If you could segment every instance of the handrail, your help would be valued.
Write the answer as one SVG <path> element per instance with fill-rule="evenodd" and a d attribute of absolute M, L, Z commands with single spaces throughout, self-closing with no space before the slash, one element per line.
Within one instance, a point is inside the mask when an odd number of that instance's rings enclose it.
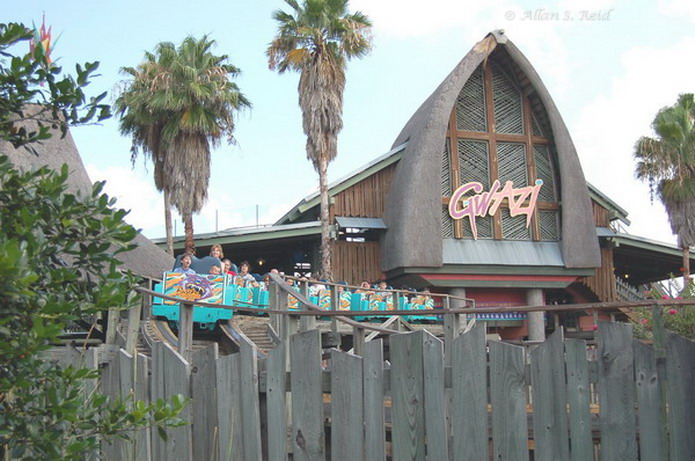
<path fill-rule="evenodd" d="M 334 317 L 346 324 L 358 328 L 362 328 L 387 334 L 400 334 L 401 332 L 373 326 L 350 319 L 345 315 L 347 312 L 338 313 L 334 311 L 329 311 L 323 310 L 314 304 L 301 293 L 297 292 L 290 287 L 280 275 L 272 273 L 268 273 L 271 279 L 282 291 L 295 297 L 301 303 L 306 306 L 308 310 L 303 312 L 311 312 L 311 315 L 324 315 L 329 312 L 331 313 L 330 317 Z M 281 315 L 290 313 L 295 314 L 303 311 L 280 311 Z M 371 315 L 375 315 L 373 311 L 368 311 Z"/>
<path fill-rule="evenodd" d="M 455 309 L 440 309 L 426 310 L 420 309 L 377 311 L 369 310 L 339 311 L 322 310 L 305 298 L 302 294 L 290 289 L 288 290 L 281 286 L 286 292 L 311 307 L 311 311 L 294 310 L 290 311 L 268 308 L 260 308 L 214 304 L 198 301 L 191 301 L 173 297 L 141 287 L 136 287 L 135 291 L 171 301 L 197 306 L 226 309 L 243 312 L 260 313 L 287 314 L 303 316 L 347 317 L 384 315 L 386 312 L 389 316 L 398 315 L 440 316 L 448 313 L 455 314 L 479 314 L 517 312 L 567 312 L 591 310 L 613 310 L 619 308 L 649 307 L 654 305 L 667 306 L 694 305 L 695 301 L 691 299 L 655 299 L 639 301 L 622 301 L 558 305 L 499 307 L 486 307 Z M 368 327 L 359 322 L 355 322 L 360 326 Z"/>
<path fill-rule="evenodd" d="M 257 308 L 210 304 L 205 302 L 185 300 L 166 295 L 141 287 L 135 287 L 136 292 L 179 303 L 179 321 L 182 326 L 179 332 L 179 352 L 186 360 L 190 361 L 192 354 L 193 332 L 193 306 L 201 306 L 235 310 L 245 312 L 270 313 L 274 314 L 298 316 L 317 316 L 332 317 L 355 328 L 355 335 L 364 337 L 364 330 L 375 331 L 386 334 L 400 334 L 401 332 L 373 326 L 365 323 L 355 321 L 349 318 L 355 316 L 368 316 L 383 315 L 383 311 L 346 311 L 322 310 L 311 302 L 302 294 L 289 287 L 278 274 L 268 274 L 279 291 L 293 296 L 306 306 L 307 310 L 286 310 L 267 308 Z M 453 315 L 455 319 L 458 314 L 475 314 L 517 312 L 537 312 L 552 311 L 556 312 L 593 311 L 610 310 L 654 306 L 670 306 L 693 305 L 693 299 L 655 299 L 635 302 L 624 302 L 590 303 L 570 305 L 522 306 L 503 308 L 425 309 L 396 310 L 388 311 L 389 316 L 411 315 L 426 316 L 433 316 L 445 315 L 445 329 L 446 321 Z M 455 337 L 459 332 L 453 332 Z"/>
<path fill-rule="evenodd" d="M 457 296 L 446 293 L 442 293 L 432 292 L 428 293 L 401 289 L 386 289 L 370 288 L 369 291 L 388 293 L 401 295 L 416 296 L 429 296 L 433 298 L 448 298 L 459 301 L 463 301 L 465 305 L 470 305 L 475 307 L 475 299 Z M 353 292 L 364 289 L 362 287 L 358 286 L 312 279 L 303 277 L 299 277 L 284 275 L 283 277 L 300 283 L 309 282 L 307 283 L 318 284 L 333 287 L 341 287 L 345 289 L 348 289 Z"/>
<path fill-rule="evenodd" d="M 415 309 L 405 310 L 383 311 L 364 310 L 358 311 L 341 311 L 341 312 L 326 310 L 322 310 L 312 303 L 307 300 L 307 304 L 315 310 L 284 310 L 269 308 L 264 308 L 232 305 L 212 304 L 206 302 L 186 300 L 174 297 L 141 287 L 136 287 L 135 291 L 155 297 L 178 303 L 210 308 L 216 308 L 242 312 L 257 313 L 263 313 L 306 316 L 315 316 L 336 317 L 345 316 L 349 317 L 358 316 L 368 316 L 383 315 L 385 311 L 390 315 L 414 315 L 435 316 L 442 315 L 447 312 L 441 309 L 434 310 L 421 310 Z M 292 290 L 288 293 L 301 300 L 302 294 Z M 370 328 L 375 328 L 359 322 L 355 322 L 361 327 Z M 458 313 L 452 310 L 453 313 Z"/>
<path fill-rule="evenodd" d="M 399 331 L 386 329 L 355 321 L 347 318 L 340 319 L 345 314 L 352 316 L 364 316 L 375 315 L 375 311 L 355 311 L 339 313 L 339 312 L 322 310 L 315 306 L 299 293 L 293 290 L 287 292 L 296 297 L 310 309 L 305 311 L 299 310 L 292 310 L 292 311 L 268 308 L 258 308 L 243 306 L 236 306 L 217 304 L 212 304 L 200 301 L 185 300 L 167 295 L 147 289 L 143 287 L 135 287 L 135 291 L 155 297 L 182 304 L 212 308 L 226 309 L 241 312 L 307 316 L 315 316 L 319 315 L 329 317 L 334 317 L 350 325 L 387 334 L 399 334 Z M 398 311 L 396 315 L 410 315 L 417 314 L 421 315 L 426 311 L 418 310 L 409 310 L 405 311 Z M 441 315 L 441 312 L 437 314 L 431 313 L 426 315 Z M 300 298 L 304 298 L 305 302 Z"/>

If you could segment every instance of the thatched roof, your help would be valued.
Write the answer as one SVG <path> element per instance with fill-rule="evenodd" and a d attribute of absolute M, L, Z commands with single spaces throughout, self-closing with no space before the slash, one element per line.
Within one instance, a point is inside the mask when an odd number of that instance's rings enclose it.
<path fill-rule="evenodd" d="M 0 153 L 7 155 L 18 169 L 34 169 L 44 166 L 57 170 L 61 168 L 63 164 L 67 164 L 69 169 L 68 190 L 72 193 L 90 194 L 93 184 L 88 175 L 75 144 L 69 132 L 62 139 L 59 131 L 55 131 L 50 139 L 32 145 L 37 155 L 23 148 L 15 149 L 7 142 L 0 140 Z M 152 243 L 149 239 L 138 233 L 134 241 L 137 247 L 130 251 L 119 255 L 119 259 L 124 263 L 123 268 L 131 270 L 135 274 L 146 277 L 159 279 L 164 271 L 169 270 L 173 267 L 174 259 L 163 250 Z"/>
<path fill-rule="evenodd" d="M 460 91 L 477 67 L 494 52 L 502 55 L 522 83 L 524 92 L 530 95 L 532 105 L 542 107 L 547 119 L 541 121 L 552 135 L 557 150 L 562 202 L 562 256 L 566 268 L 588 268 L 600 266 L 600 254 L 586 182 L 570 135 L 553 101 L 538 75 L 524 55 L 509 41 L 503 31 L 493 31 L 469 52 L 409 120 L 393 144 L 393 147 L 408 142 L 398 166 L 388 196 L 384 220 L 389 229 L 381 241 L 382 270 L 388 271 L 401 267 L 441 267 L 443 263 L 440 174 L 442 149 L 445 143 L 447 123 Z"/>

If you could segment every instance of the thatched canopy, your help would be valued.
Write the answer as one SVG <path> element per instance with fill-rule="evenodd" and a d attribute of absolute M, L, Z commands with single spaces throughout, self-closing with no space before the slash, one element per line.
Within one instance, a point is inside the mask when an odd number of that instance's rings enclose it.
<path fill-rule="evenodd" d="M 71 193 L 91 193 L 92 184 L 75 144 L 69 132 L 62 139 L 59 131 L 55 131 L 50 139 L 39 143 L 31 144 L 37 155 L 23 148 L 15 149 L 9 143 L 0 140 L 0 153 L 7 155 L 18 169 L 34 169 L 44 166 L 58 170 L 66 163 L 69 169 L 68 187 Z M 164 270 L 169 270 L 173 267 L 174 259 L 144 236 L 138 233 L 134 241 L 138 246 L 134 249 L 118 256 L 123 263 L 123 268 L 128 269 L 140 276 L 160 279 Z"/>
<path fill-rule="evenodd" d="M 553 101 L 538 75 L 526 58 L 507 38 L 502 30 L 491 33 L 469 52 L 409 120 L 393 144 L 397 146 L 407 142 L 403 157 L 398 165 L 388 198 L 384 220 L 388 228 L 382 240 L 382 270 L 387 271 L 405 267 L 439 267 L 443 266 L 441 169 L 442 148 L 445 144 L 448 120 L 462 89 L 478 66 L 495 53 L 516 76 L 524 92 L 544 116 L 539 122 L 545 125 L 555 144 L 560 182 L 562 237 L 559 243 L 565 268 L 590 268 L 600 266 L 600 254 L 586 182 L 570 135 Z"/>

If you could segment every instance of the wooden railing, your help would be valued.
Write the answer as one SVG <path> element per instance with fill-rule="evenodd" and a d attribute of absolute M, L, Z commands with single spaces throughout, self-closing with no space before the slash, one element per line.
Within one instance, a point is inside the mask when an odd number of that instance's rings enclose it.
<path fill-rule="evenodd" d="M 337 307 L 337 296 L 332 296 L 331 310 L 323 310 L 309 300 L 305 294 L 298 292 L 288 285 L 282 277 L 276 274 L 269 274 L 272 280 L 270 308 L 247 306 L 214 305 L 203 302 L 185 301 L 138 286 L 135 290 L 142 294 L 180 303 L 178 352 L 185 358 L 190 358 L 192 350 L 193 330 L 193 306 L 212 307 L 250 313 L 264 313 L 269 314 L 280 337 L 284 339 L 297 332 L 314 329 L 316 316 L 330 317 L 333 322 L 342 322 L 352 327 L 355 345 L 355 352 L 359 353 L 366 340 L 366 330 L 389 335 L 402 333 L 401 331 L 384 328 L 365 322 L 358 322 L 350 317 L 363 317 L 384 316 L 384 311 L 361 310 L 357 311 L 339 311 Z M 677 305 L 693 303 L 686 300 L 648 300 L 629 302 L 591 303 L 567 305 L 527 306 L 503 307 L 478 307 L 450 308 L 453 303 L 475 304 L 472 300 L 437 293 L 431 295 L 444 298 L 443 309 L 397 309 L 386 311 L 389 316 L 427 316 L 444 318 L 445 343 L 467 330 L 466 315 L 492 313 L 511 313 L 588 311 L 595 314 L 600 311 L 620 310 L 628 313 L 635 307 L 644 307 L 656 305 Z M 287 295 L 295 297 L 299 302 L 299 309 L 291 310 L 287 307 Z M 138 333 L 136 329 L 129 328 L 129 335 Z M 128 344 L 134 344 L 135 338 L 126 339 Z M 336 284 L 326 283 L 335 290 Z"/>

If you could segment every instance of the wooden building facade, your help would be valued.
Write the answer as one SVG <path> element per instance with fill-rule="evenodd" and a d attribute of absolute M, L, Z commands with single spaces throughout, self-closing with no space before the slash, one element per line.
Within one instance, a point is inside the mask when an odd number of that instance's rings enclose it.
<path fill-rule="evenodd" d="M 504 305 L 509 306 L 618 300 L 630 293 L 637 297 L 641 285 L 678 273 L 680 249 L 618 232 L 617 222 L 628 224 L 627 212 L 586 182 L 571 136 L 547 89 L 528 60 L 501 31 L 494 31 L 473 47 L 404 126 L 390 151 L 329 187 L 331 224 L 333 228 L 332 266 L 335 280 L 356 284 L 386 279 L 393 287 L 427 288 L 474 299 L 478 305 Z M 233 230 L 197 237 L 199 249 L 219 242 L 234 255 L 251 254 L 260 240 L 268 265 L 289 272 L 311 271 L 318 260 L 318 234 L 319 198 L 317 192 L 298 203 L 271 228 L 240 235 Z M 514 336 L 526 336 L 526 324 L 516 321 L 501 326 Z"/>

